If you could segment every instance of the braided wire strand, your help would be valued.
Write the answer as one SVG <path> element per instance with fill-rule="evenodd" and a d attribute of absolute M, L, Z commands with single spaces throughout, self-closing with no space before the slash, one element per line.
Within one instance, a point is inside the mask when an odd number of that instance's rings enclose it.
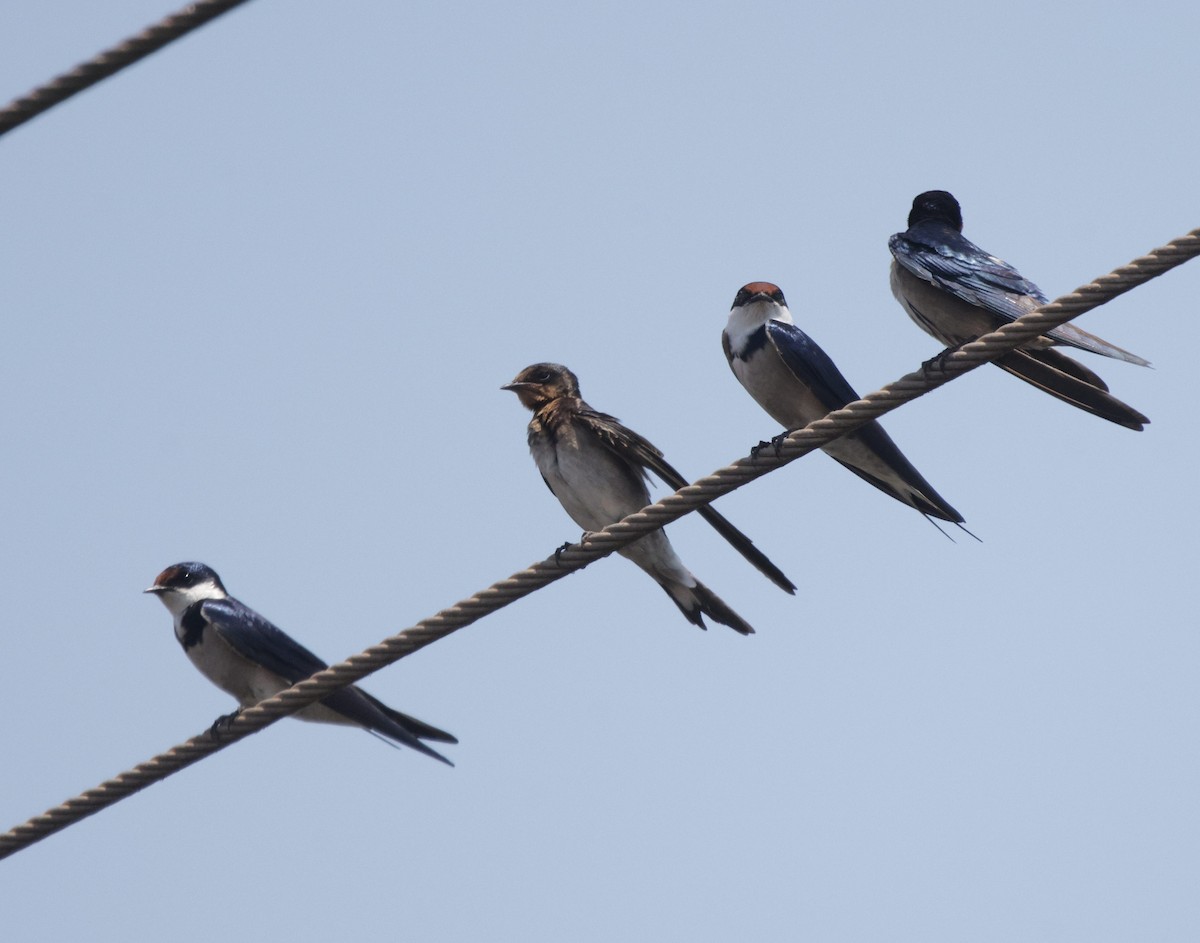
<path fill-rule="evenodd" d="M 203 733 L 110 779 L 0 835 L 0 858 L 4 858 L 105 808 L 324 697 L 337 688 L 350 684 L 584 567 L 648 533 L 796 459 L 975 368 L 1199 255 L 1200 228 L 1179 238 L 977 340 L 936 358 L 936 368 L 928 365 L 788 435 L 776 455 L 773 450 L 739 460 L 592 535 L 588 539 L 508 577 L 434 615 L 240 713 L 219 737 Z"/>
<path fill-rule="evenodd" d="M 186 6 L 136 34 L 12 101 L 0 111 L 0 136 L 8 132 L 73 96 L 145 57 L 248 0 L 201 0 Z"/>

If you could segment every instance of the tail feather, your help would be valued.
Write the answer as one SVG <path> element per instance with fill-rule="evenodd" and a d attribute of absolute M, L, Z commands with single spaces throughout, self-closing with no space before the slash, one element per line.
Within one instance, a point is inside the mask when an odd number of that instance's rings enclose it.
<path fill-rule="evenodd" d="M 366 731 L 391 746 L 398 749 L 402 746 L 407 747 L 452 767 L 454 763 L 444 756 L 405 732 L 388 723 L 374 727 L 365 727 Z"/>
<path fill-rule="evenodd" d="M 824 451 L 845 467 L 886 494 L 928 516 L 956 524 L 964 523 L 964 517 L 940 495 L 903 454 L 880 424 L 872 421 L 850 434 L 825 446 Z"/>
<path fill-rule="evenodd" d="M 864 480 L 902 503 L 914 508 L 926 516 L 961 525 L 965 519 L 934 490 L 926 482 L 926 490 L 908 483 L 909 487 L 903 490 L 898 489 L 891 483 L 883 480 L 862 469 L 840 459 L 835 460 Z"/>
<path fill-rule="evenodd" d="M 777 586 L 790 594 L 795 594 L 796 585 L 755 546 L 749 538 L 709 505 L 698 508 L 698 513 L 735 549 L 748 561 Z"/>
<path fill-rule="evenodd" d="M 1027 355 L 1047 366 L 1058 370 L 1104 392 L 1108 392 L 1109 388 L 1102 378 L 1082 363 L 1052 348 L 1039 349 L 1031 349 L 1024 351 Z"/>
<path fill-rule="evenodd" d="M 707 628 L 701 616 L 706 615 L 715 622 L 728 626 L 743 635 L 754 634 L 754 629 L 714 593 L 696 579 L 695 585 L 690 587 L 678 582 L 659 580 L 659 583 L 689 621 L 703 629 Z"/>
<path fill-rule="evenodd" d="M 1146 416 L 1111 395 L 1101 380 L 1099 385 L 1087 382 L 1084 376 L 1091 373 L 1086 367 L 1058 352 L 1043 350 L 1039 351 L 1019 349 L 1010 352 L 994 362 L 1002 369 L 1049 394 L 1080 409 L 1132 430 L 1141 431 L 1150 421 Z"/>
<path fill-rule="evenodd" d="M 359 688 L 352 686 L 336 692 L 334 696 L 348 694 L 354 698 L 353 711 L 342 711 L 352 721 L 359 724 L 373 734 L 394 746 L 406 746 L 449 765 L 454 765 L 451 761 L 421 741 L 426 739 L 449 743 L 458 743 L 457 739 L 448 733 L 389 707 L 371 695 Z"/>
<path fill-rule="evenodd" d="M 455 736 L 418 719 L 389 707 L 367 693 L 363 692 L 370 702 L 387 717 L 408 731 L 412 735 L 421 739 L 455 744 L 459 742 Z"/>

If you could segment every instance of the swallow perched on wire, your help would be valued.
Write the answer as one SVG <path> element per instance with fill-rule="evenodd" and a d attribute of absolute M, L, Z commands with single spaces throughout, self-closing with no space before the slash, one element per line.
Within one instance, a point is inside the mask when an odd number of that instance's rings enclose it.
<path fill-rule="evenodd" d="M 860 398 L 832 361 L 816 343 L 795 325 L 780 287 L 768 282 L 753 282 L 738 290 L 721 340 L 728 361 L 739 382 L 773 419 L 792 432 Z M 961 525 L 963 517 L 945 501 L 909 462 L 877 421 L 871 421 L 857 430 L 823 445 L 823 450 L 848 469 L 892 497 L 928 516 Z"/>
<path fill-rule="evenodd" d="M 173 616 L 175 635 L 193 665 L 215 685 L 234 697 L 242 708 L 249 707 L 327 668 L 327 664 L 269 621 L 227 593 L 217 573 L 203 563 L 185 562 L 165 568 L 145 592 L 156 595 Z M 295 714 L 302 720 L 359 726 L 394 745 L 404 745 L 450 765 L 450 761 L 420 741 L 458 742 L 453 735 L 390 708 L 357 686 L 345 686 Z"/>
<path fill-rule="evenodd" d="M 527 430 L 530 450 L 543 479 L 575 523 L 588 532 L 597 531 L 651 504 L 647 483 L 650 470 L 676 491 L 689 483 L 665 460 L 660 450 L 612 416 L 592 409 L 581 397 L 577 377 L 563 365 L 540 362 L 526 368 L 501 389 L 515 392 L 523 405 L 534 413 Z M 704 615 L 745 635 L 755 630 L 685 568 L 661 528 L 620 549 L 619 553 L 639 566 L 658 582 L 690 622 L 705 629 Z M 796 587 L 749 539 L 709 505 L 697 510 L 735 549 L 779 587 L 792 594 Z"/>
<path fill-rule="evenodd" d="M 957 200 L 947 191 L 927 191 L 914 198 L 906 232 L 892 235 L 888 242 L 893 258 L 890 281 L 894 296 L 916 324 L 948 347 L 956 347 L 995 330 L 1049 301 L 1040 289 L 1003 260 L 990 255 L 962 236 L 962 211 Z M 1106 383 L 1086 366 L 1055 349 L 1051 345 L 1072 347 L 1145 367 L 1149 362 L 1067 322 L 993 362 L 997 366 L 1065 402 L 1127 428 L 1140 431 L 1149 419 L 1109 393 Z"/>

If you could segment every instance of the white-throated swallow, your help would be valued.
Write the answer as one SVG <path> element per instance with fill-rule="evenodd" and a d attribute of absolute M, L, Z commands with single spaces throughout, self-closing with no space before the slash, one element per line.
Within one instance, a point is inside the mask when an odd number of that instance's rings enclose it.
<path fill-rule="evenodd" d="M 721 342 L 734 375 L 761 407 L 790 433 L 860 398 L 836 366 L 820 347 L 794 323 L 780 287 L 768 282 L 746 284 L 736 295 Z M 945 501 L 909 462 L 877 421 L 872 421 L 853 432 L 825 444 L 823 450 L 848 469 L 892 497 L 930 517 L 961 525 L 963 517 Z"/>
<path fill-rule="evenodd" d="M 890 278 L 893 294 L 915 323 L 948 347 L 956 347 L 991 332 L 1049 301 L 1040 289 L 1003 260 L 988 254 L 964 237 L 961 208 L 954 196 L 945 191 L 927 191 L 914 198 L 906 232 L 892 235 L 888 244 L 893 256 Z M 993 362 L 997 366 L 1057 398 L 1124 427 L 1140 431 L 1150 419 L 1111 395 L 1104 381 L 1083 364 L 1054 349 L 1052 345 L 1071 347 L 1146 367 L 1149 362 L 1067 322 Z"/>
<path fill-rule="evenodd" d="M 524 369 L 505 389 L 516 393 L 522 404 L 534 413 L 528 427 L 528 446 L 546 484 L 576 524 L 591 533 L 650 505 L 647 470 L 652 472 L 676 490 L 689 484 L 653 444 L 619 422 L 615 417 L 593 410 L 581 397 L 576 376 L 563 365 L 540 362 Z M 704 615 L 743 634 L 752 634 L 753 628 L 687 570 L 661 528 L 620 549 L 619 553 L 635 563 L 658 582 L 690 622 L 704 629 Z M 709 505 L 697 510 L 732 546 L 779 587 L 792 594 L 796 586 L 745 536 Z"/>
<path fill-rule="evenodd" d="M 157 596 L 173 616 L 175 635 L 193 665 L 215 685 L 235 698 L 242 708 L 249 707 L 328 667 L 326 663 L 269 621 L 227 593 L 217 573 L 203 563 L 185 562 L 165 568 L 146 591 Z M 429 740 L 457 744 L 455 736 L 390 708 L 357 686 L 345 686 L 293 715 L 310 721 L 359 726 L 395 745 L 404 745 L 450 765 L 450 761 L 420 741 Z"/>

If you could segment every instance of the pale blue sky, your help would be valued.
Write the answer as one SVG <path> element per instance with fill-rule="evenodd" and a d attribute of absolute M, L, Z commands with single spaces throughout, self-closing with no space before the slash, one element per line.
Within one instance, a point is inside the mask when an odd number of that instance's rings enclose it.
<path fill-rule="evenodd" d="M 579 533 L 539 480 L 525 445 L 526 410 L 499 388 L 530 362 L 554 359 L 575 369 L 587 398 L 654 441 L 687 476 L 707 474 L 778 430 L 728 372 L 718 338 L 737 287 L 758 278 L 781 284 L 796 318 L 865 394 L 937 353 L 889 295 L 887 243 L 919 190 L 948 188 L 963 201 L 967 235 L 1057 296 L 1200 224 L 1195 118 L 1200 12 L 1182 0 L 1139 15 L 1126 6 L 969 5 L 285 3 L 257 0 L 0 140 L 6 328 L 0 351 L 0 591 L 4 599 L 0 830 L 198 732 L 233 704 L 186 663 L 162 606 L 139 593 L 166 564 L 197 558 L 216 568 L 232 592 L 331 661 L 353 653 L 537 559 Z M 683 560 L 759 631 L 753 638 L 688 626 L 664 594 L 628 562 L 610 558 L 367 680 L 368 691 L 461 737 L 453 770 L 349 730 L 284 722 L 0 864 L 4 925 L 20 941 L 259 938 L 395 940 L 1193 940 L 1200 934 L 1197 721 L 1195 360 L 1200 263 L 1192 263 L 1081 319 L 1081 326 L 1154 361 L 1152 370 L 1081 356 L 1153 423 L 1140 435 L 1082 414 L 989 367 L 889 416 L 892 437 L 983 540 L 955 542 L 818 454 L 719 503 L 801 587 L 794 599 L 776 590 L 697 518 L 669 528 Z M 175 9 L 162 1 L 15 0 L 0 9 L 0 99 L 7 101 Z"/>

